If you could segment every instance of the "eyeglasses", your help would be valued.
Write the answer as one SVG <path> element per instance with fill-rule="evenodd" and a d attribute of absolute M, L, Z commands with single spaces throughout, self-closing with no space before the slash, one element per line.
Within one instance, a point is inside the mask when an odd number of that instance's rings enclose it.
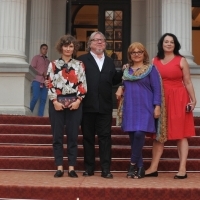
<path fill-rule="evenodd" d="M 135 55 L 141 56 L 144 52 L 145 51 L 141 51 L 135 52 L 134 51 L 130 53 L 132 55 L 137 56 Z"/>
<path fill-rule="evenodd" d="M 100 42 L 104 43 L 105 41 L 105 39 L 96 39 L 98 38 L 90 40 L 96 42 L 94 43 Z"/>

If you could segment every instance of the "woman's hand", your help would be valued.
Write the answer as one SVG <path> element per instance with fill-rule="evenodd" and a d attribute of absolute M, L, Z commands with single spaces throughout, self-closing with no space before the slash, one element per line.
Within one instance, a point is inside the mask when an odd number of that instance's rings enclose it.
<path fill-rule="evenodd" d="M 60 111 L 64 109 L 65 108 L 63 104 L 62 104 L 57 101 L 55 101 L 53 102 L 55 110 Z"/>
<path fill-rule="evenodd" d="M 68 107 L 70 110 L 74 110 L 78 109 L 81 102 L 80 98 L 79 100 L 78 98 L 77 100 L 68 106 Z"/>
<path fill-rule="evenodd" d="M 160 106 L 156 105 L 154 111 L 154 118 L 156 118 L 156 119 L 160 117 L 161 111 L 161 110 Z"/>
<path fill-rule="evenodd" d="M 128 65 L 130 64 L 124 64 L 122 68 L 122 72 L 123 71 L 130 66 Z"/>
<path fill-rule="evenodd" d="M 118 89 L 115 94 L 116 94 L 116 99 L 119 100 L 120 100 L 123 94 L 123 87 L 121 86 L 119 86 Z"/>
<path fill-rule="evenodd" d="M 196 105 L 196 101 L 194 101 L 187 104 L 191 106 L 191 111 L 193 111 Z"/>
<path fill-rule="evenodd" d="M 47 89 L 48 87 L 49 89 L 49 80 L 45 80 L 44 83 Z"/>

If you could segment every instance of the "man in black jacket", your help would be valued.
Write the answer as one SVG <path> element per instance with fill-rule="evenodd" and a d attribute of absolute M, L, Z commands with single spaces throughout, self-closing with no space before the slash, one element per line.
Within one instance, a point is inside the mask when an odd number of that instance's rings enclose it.
<path fill-rule="evenodd" d="M 89 53 L 76 58 L 84 63 L 87 83 L 87 93 L 83 101 L 83 115 L 81 127 L 83 135 L 84 157 L 85 173 L 84 171 L 83 176 L 90 176 L 94 175 L 95 165 L 95 136 L 97 133 L 98 136 L 99 152 L 101 168 L 102 171 L 101 176 L 105 178 L 113 178 L 113 176 L 110 172 L 111 156 L 111 136 L 112 114 L 112 86 L 121 82 L 122 80 L 122 72 L 117 72 L 114 64 L 112 59 L 105 55 L 106 43 L 105 36 L 99 31 L 92 33 L 88 41 L 88 49 Z"/>

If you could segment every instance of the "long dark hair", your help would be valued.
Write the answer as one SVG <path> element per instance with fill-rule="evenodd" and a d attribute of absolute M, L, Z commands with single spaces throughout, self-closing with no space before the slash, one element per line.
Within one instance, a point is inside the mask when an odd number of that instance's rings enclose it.
<path fill-rule="evenodd" d="M 170 33 L 166 33 L 162 35 L 159 41 L 157 46 L 158 48 L 158 50 L 157 55 L 158 59 L 163 59 L 165 57 L 163 47 L 163 42 L 165 37 L 168 36 L 172 37 L 173 38 L 175 47 L 173 53 L 176 55 L 183 57 L 179 52 L 179 51 L 181 48 L 181 46 L 177 38 L 174 34 Z"/>

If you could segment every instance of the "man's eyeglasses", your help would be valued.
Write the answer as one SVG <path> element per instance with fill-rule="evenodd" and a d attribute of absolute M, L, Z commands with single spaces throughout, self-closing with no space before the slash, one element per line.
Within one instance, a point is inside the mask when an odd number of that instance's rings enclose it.
<path fill-rule="evenodd" d="M 141 56 L 144 52 L 145 51 L 141 51 L 135 52 L 134 51 L 130 53 L 132 55 L 137 56 L 135 55 Z"/>
<path fill-rule="evenodd" d="M 94 43 L 100 42 L 104 43 L 105 41 L 105 39 L 96 39 L 98 38 L 90 40 L 96 42 Z"/>

